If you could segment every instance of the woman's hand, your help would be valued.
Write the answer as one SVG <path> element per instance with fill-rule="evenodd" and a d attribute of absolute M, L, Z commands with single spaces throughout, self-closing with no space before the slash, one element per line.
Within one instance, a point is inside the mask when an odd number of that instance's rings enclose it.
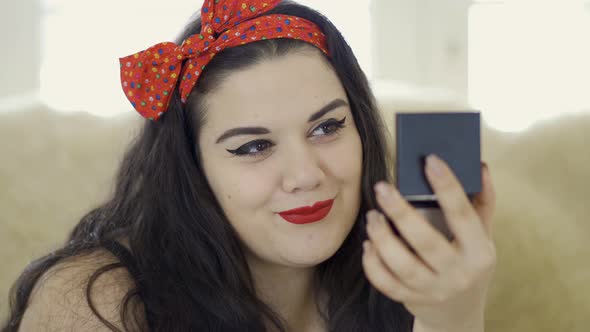
<path fill-rule="evenodd" d="M 395 225 L 403 237 L 416 253 L 412 253 L 401 240 L 390 228 L 384 216 L 374 209 L 367 213 L 369 239 L 364 244 L 363 266 L 368 279 L 377 289 L 390 298 L 403 304 L 415 317 L 415 330 L 434 331 L 483 331 L 486 295 L 496 264 L 496 252 L 492 237 L 492 217 L 495 206 L 495 195 L 488 168 L 482 165 L 482 192 L 477 195 L 472 204 L 451 169 L 439 158 L 431 155 L 427 160 L 426 174 L 444 214 L 449 227 L 455 237 L 451 243 L 426 220 L 424 216 L 407 202 L 391 184 L 381 182 L 375 186 L 378 202 L 384 212 Z"/>

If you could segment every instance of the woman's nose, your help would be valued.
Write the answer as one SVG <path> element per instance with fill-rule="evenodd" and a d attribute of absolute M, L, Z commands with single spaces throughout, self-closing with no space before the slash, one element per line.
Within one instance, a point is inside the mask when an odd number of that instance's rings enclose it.
<path fill-rule="evenodd" d="M 307 191 L 312 190 L 321 184 L 325 176 L 319 156 L 313 148 L 305 145 L 299 145 L 295 146 L 291 146 L 289 150 L 286 152 L 283 177 L 283 187 L 286 192 L 291 192 L 296 190 Z"/>

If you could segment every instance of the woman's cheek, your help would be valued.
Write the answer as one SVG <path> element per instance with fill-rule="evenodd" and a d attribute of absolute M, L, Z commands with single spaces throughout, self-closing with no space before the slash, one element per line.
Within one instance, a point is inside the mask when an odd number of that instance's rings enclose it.
<path fill-rule="evenodd" d="M 243 167 L 224 173 L 226 180 L 227 195 L 232 196 L 232 205 L 247 209 L 255 209 L 266 201 L 271 194 L 275 177 L 274 173 L 270 167 L 258 167 L 259 165 L 255 167 L 247 165 L 242 165 Z"/>

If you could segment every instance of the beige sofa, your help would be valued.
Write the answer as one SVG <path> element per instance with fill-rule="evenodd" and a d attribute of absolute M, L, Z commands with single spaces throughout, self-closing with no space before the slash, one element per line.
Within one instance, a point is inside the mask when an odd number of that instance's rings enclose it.
<path fill-rule="evenodd" d="M 590 113 L 542 123 L 520 134 L 504 134 L 482 126 L 483 157 L 490 165 L 498 196 L 498 206 L 495 221 L 495 238 L 497 243 L 499 259 L 495 280 L 489 295 L 487 331 L 496 332 L 589 331 L 590 324 L 590 247 L 587 243 L 590 236 L 590 206 L 588 198 L 590 183 L 590 153 L 587 145 L 590 141 Z M 30 260 L 58 246 L 83 213 L 100 202 L 112 188 L 112 177 L 127 142 L 136 131 L 139 117 L 132 113 L 113 119 L 98 118 L 84 113 L 70 114 L 56 113 L 48 109 L 35 109 L 21 112 L 0 114 L 0 318 L 6 314 L 8 287 Z M 406 105 L 381 98 L 381 106 L 391 126 L 393 109 L 411 109 L 411 103 Z M 413 105 L 425 110 L 429 105 Z M 451 108 L 458 105 L 446 104 Z"/>

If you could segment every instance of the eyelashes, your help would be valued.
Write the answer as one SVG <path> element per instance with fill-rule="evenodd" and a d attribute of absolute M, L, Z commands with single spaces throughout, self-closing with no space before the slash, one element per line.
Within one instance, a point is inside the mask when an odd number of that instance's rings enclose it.
<path fill-rule="evenodd" d="M 273 145 L 275 144 L 268 140 L 259 139 L 247 143 L 234 150 L 225 149 L 230 153 L 236 156 L 241 157 L 256 157 L 267 153 Z M 333 136 L 337 134 L 342 128 L 346 127 L 345 123 L 346 117 L 340 120 L 330 119 L 319 125 L 315 128 L 313 132 L 315 132 L 319 129 L 323 130 L 328 133 L 322 135 L 317 136 Z M 249 152 L 253 150 L 256 152 Z"/>

